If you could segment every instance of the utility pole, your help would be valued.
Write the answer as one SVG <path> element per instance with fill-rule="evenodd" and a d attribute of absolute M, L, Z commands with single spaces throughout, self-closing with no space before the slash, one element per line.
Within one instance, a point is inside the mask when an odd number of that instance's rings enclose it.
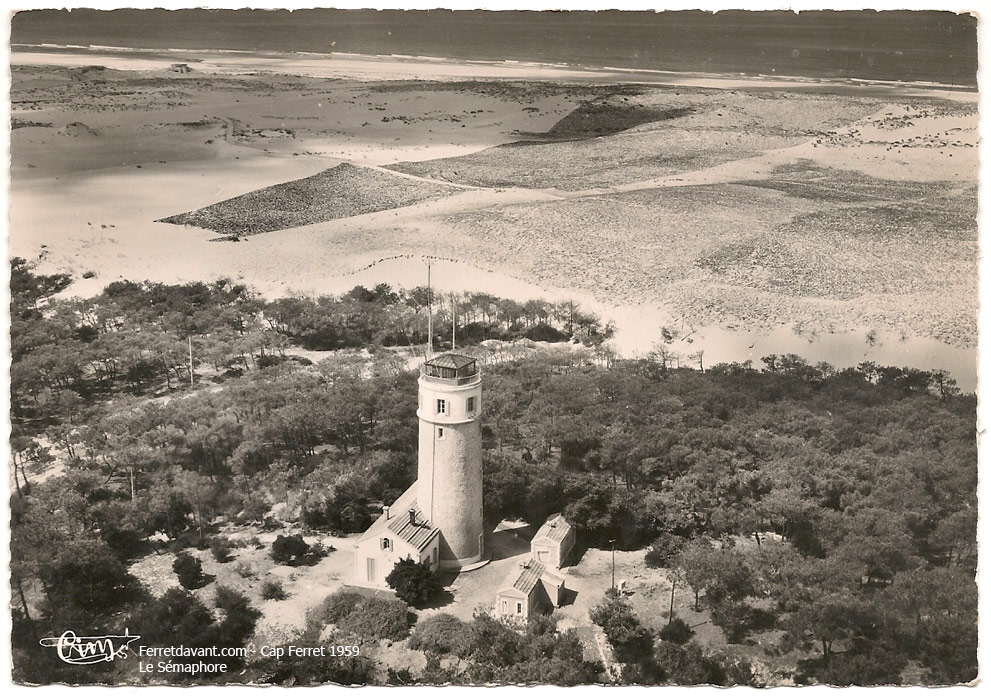
<path fill-rule="evenodd" d="M 673 577 L 671 583 L 672 587 L 671 596 L 669 611 L 669 619 L 668 623 L 670 624 L 673 619 L 673 614 L 675 595 L 675 590 L 676 582 Z"/>
<path fill-rule="evenodd" d="M 615 546 L 616 540 L 611 538 L 610 543 L 612 546 L 612 584 L 611 588 L 615 591 L 616 587 L 615 580 Z"/>

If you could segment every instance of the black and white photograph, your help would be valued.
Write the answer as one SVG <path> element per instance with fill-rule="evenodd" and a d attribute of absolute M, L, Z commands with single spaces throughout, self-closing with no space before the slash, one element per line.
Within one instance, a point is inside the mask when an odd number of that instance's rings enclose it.
<path fill-rule="evenodd" d="M 334 693 L 367 686 L 975 687 L 978 677 L 978 482 L 979 170 L 978 9 L 930 7 L 876 10 L 445 9 L 387 7 L 9 10 L 8 301 L 8 680 L 17 686 L 325 686 Z"/>

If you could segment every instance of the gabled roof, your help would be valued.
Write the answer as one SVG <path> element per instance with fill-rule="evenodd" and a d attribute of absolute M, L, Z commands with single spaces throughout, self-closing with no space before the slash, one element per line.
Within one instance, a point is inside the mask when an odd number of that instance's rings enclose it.
<path fill-rule="evenodd" d="M 424 550 L 439 532 L 438 528 L 434 527 L 419 508 L 416 502 L 416 484 L 415 482 L 390 506 L 388 519 L 384 512 L 357 540 L 363 541 L 371 537 L 388 536 L 389 533 L 401 539 L 420 552 Z M 409 512 L 412 508 L 415 513 L 415 523 L 410 523 Z"/>
<path fill-rule="evenodd" d="M 533 538 L 533 541 L 545 538 L 557 543 L 561 543 L 564 539 L 572 530 L 572 526 L 559 513 L 551 515 L 539 529 Z"/>
<path fill-rule="evenodd" d="M 511 572 L 504 585 L 501 590 L 510 589 L 514 589 L 526 595 L 530 594 L 539 582 L 545 570 L 544 564 L 535 560 L 530 560 L 524 564 L 519 573 Z"/>
<path fill-rule="evenodd" d="M 391 517 L 388 524 L 388 529 L 397 536 L 405 541 L 419 551 L 423 551 L 440 531 L 435 527 L 424 517 L 414 500 L 410 507 L 398 514 Z M 414 522 L 411 524 L 409 509 L 415 510 Z"/>
<path fill-rule="evenodd" d="M 427 360 L 425 364 L 437 367 L 453 369 L 457 370 L 468 366 L 476 362 L 476 359 L 468 356 L 452 353 L 446 353 Z"/>

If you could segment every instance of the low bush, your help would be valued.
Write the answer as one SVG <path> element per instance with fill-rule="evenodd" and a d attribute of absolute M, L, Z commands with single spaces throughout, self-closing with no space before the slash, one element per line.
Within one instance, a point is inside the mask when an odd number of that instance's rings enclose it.
<path fill-rule="evenodd" d="M 215 560 L 219 563 L 224 563 L 230 560 L 231 547 L 230 542 L 224 538 L 216 537 L 211 540 L 210 545 L 211 552 Z"/>
<path fill-rule="evenodd" d="M 411 615 L 407 605 L 400 600 L 371 597 L 352 591 L 341 590 L 331 595 L 309 613 L 307 621 L 308 632 L 318 634 L 328 624 L 333 624 L 340 630 L 353 636 L 360 643 L 376 642 L 383 639 L 395 641 L 408 637 L 411 625 L 415 618 Z"/>
<path fill-rule="evenodd" d="M 180 584 L 183 588 L 190 589 L 202 587 L 206 581 L 202 569 L 201 561 L 187 552 L 182 552 L 175 559 L 173 563 L 173 571 L 177 574 Z"/>
<path fill-rule="evenodd" d="M 679 644 L 683 644 L 691 639 L 694 633 L 686 622 L 680 618 L 675 617 L 662 628 L 658 636 L 662 640 Z"/>
<path fill-rule="evenodd" d="M 469 643 L 469 637 L 470 625 L 448 613 L 440 613 L 418 623 L 413 631 L 408 644 L 410 648 L 436 654 L 443 655 L 453 653 L 461 656 Z"/>
<path fill-rule="evenodd" d="M 288 597 L 284 590 L 281 582 L 269 579 L 263 582 L 261 590 L 261 595 L 264 600 L 284 600 Z"/>
<path fill-rule="evenodd" d="M 427 565 L 414 561 L 410 558 L 405 558 L 396 563 L 393 569 L 386 577 L 386 582 L 396 593 L 399 598 L 408 604 L 417 607 L 431 600 L 441 592 L 442 586 L 436 574 Z"/>
<path fill-rule="evenodd" d="M 296 565 L 302 563 L 304 559 L 310 552 L 310 546 L 306 543 L 300 534 L 290 536 L 278 535 L 272 545 L 272 556 L 273 560 L 279 563 L 291 565 Z"/>

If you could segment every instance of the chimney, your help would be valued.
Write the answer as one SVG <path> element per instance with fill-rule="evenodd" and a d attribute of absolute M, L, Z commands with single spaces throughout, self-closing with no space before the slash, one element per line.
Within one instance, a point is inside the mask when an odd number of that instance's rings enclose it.
<path fill-rule="evenodd" d="M 386 504 L 383 509 L 383 513 L 387 521 L 390 517 L 390 507 Z"/>
<path fill-rule="evenodd" d="M 417 524 L 416 521 L 416 513 L 415 509 L 411 508 L 409 511 L 409 524 L 414 526 Z"/>

